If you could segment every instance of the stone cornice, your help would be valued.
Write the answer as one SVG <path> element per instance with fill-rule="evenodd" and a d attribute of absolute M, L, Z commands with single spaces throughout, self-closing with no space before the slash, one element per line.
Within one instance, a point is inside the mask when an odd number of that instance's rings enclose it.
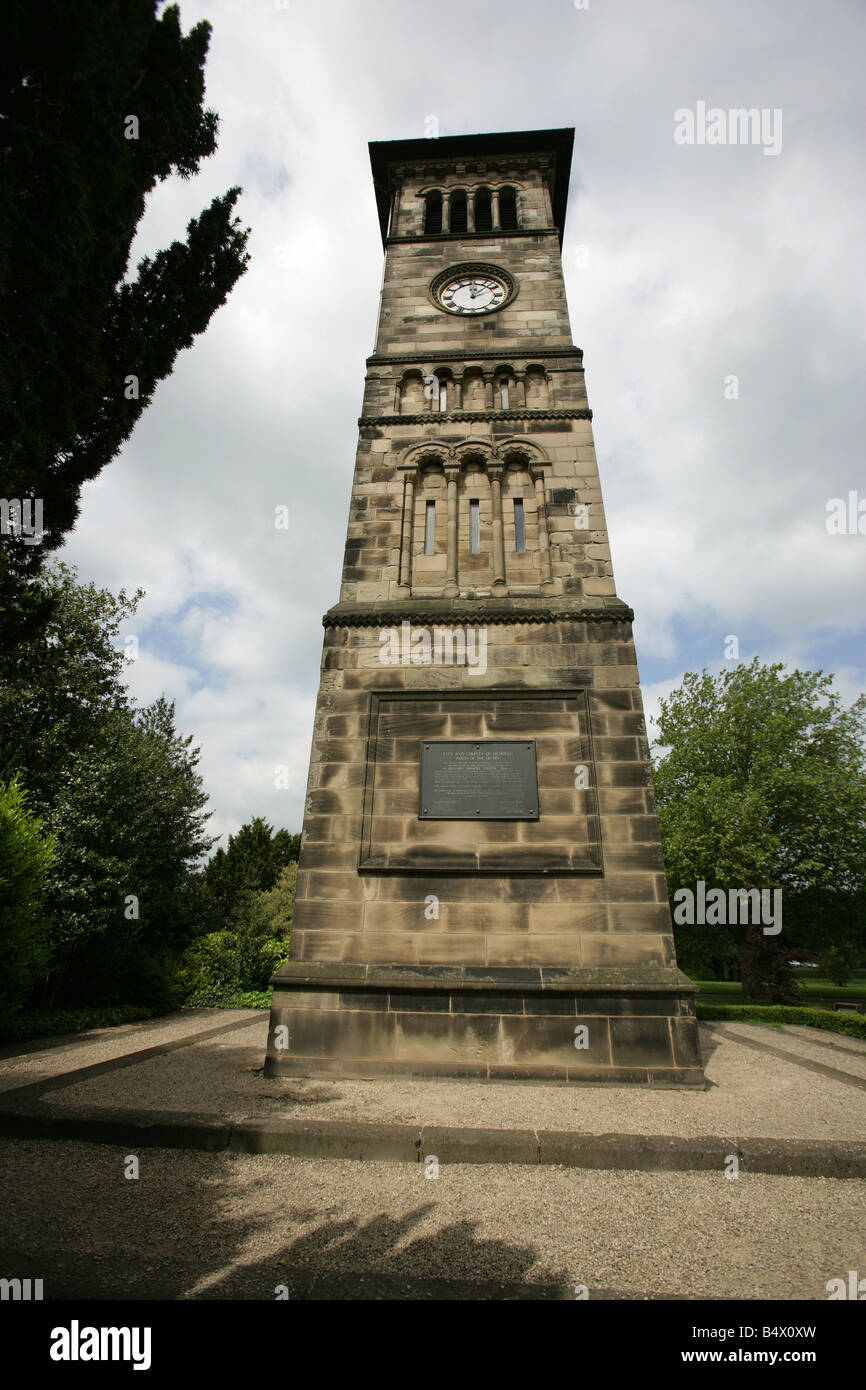
<path fill-rule="evenodd" d="M 439 411 L 421 414 L 401 415 L 391 414 L 359 417 L 359 427 L 405 424 L 429 424 L 453 422 L 498 421 L 573 419 L 585 419 L 591 421 L 593 417 L 591 409 L 558 410 L 554 409 L 502 411 L 491 410 L 475 411 Z"/>
<path fill-rule="evenodd" d="M 578 622 L 604 622 L 631 623 L 634 618 L 633 610 L 617 598 L 605 600 L 601 607 L 589 607 L 584 603 L 561 598 L 546 598 L 540 595 L 477 599 L 454 598 L 385 600 L 367 603 L 345 602 L 337 604 L 325 614 L 322 621 L 324 628 L 389 626 L 404 620 L 424 626 L 533 623 Z"/>
<path fill-rule="evenodd" d="M 553 173 L 554 165 L 552 154 L 536 151 L 530 155 L 521 153 L 510 153 L 475 155 L 468 154 L 459 159 L 443 157 L 440 152 L 438 138 L 436 144 L 428 145 L 429 153 L 425 151 L 424 156 L 391 163 L 389 169 L 393 184 L 400 185 L 410 178 L 441 173 L 442 177 L 454 180 L 454 187 L 467 187 L 465 176 L 457 173 L 458 162 L 474 170 L 473 179 L 483 185 L 491 176 L 507 184 L 508 178 L 514 174 Z"/>
<path fill-rule="evenodd" d="M 699 988 L 675 966 L 639 965 L 622 967 L 600 966 L 578 967 L 561 966 L 521 967 L 496 966 L 364 964 L 289 960 L 281 966 L 272 981 L 280 987 L 290 983 L 296 987 L 333 989 L 342 986 L 377 989 L 443 990 L 448 988 L 488 992 L 512 991 L 520 993 L 568 993 L 578 991 L 594 995 L 627 991 L 653 995 L 678 994 L 695 995 Z"/>
<path fill-rule="evenodd" d="M 503 230 L 478 232 L 474 231 L 438 233 L 392 234 L 387 236 L 384 243 L 386 248 L 394 245 L 405 244 L 456 242 L 489 241 L 493 240 L 548 236 L 560 237 L 557 227 L 539 227 L 530 229 Z"/>
<path fill-rule="evenodd" d="M 530 362 L 540 358 L 583 357 L 583 350 L 574 346 L 555 348 L 535 348 L 525 351 L 522 344 L 514 344 L 509 347 L 472 351 L 431 351 L 425 354 L 416 353 L 394 354 L 373 354 L 366 359 L 366 366 L 408 363 L 447 362 L 460 361 L 468 364 L 484 360 L 501 360 L 508 358 Z"/>

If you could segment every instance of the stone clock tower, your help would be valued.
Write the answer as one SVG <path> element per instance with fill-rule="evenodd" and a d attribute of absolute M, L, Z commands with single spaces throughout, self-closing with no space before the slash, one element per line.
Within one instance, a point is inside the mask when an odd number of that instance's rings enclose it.
<path fill-rule="evenodd" d="M 339 603 L 327 612 L 290 957 L 275 977 L 267 1067 L 269 1075 L 370 1077 L 384 1074 L 703 1084 L 691 982 L 677 969 L 631 623 L 633 612 L 616 594 L 580 350 L 572 345 L 560 257 L 574 132 L 555 130 L 373 143 L 371 161 L 386 260 L 377 342 L 367 370 Z"/>

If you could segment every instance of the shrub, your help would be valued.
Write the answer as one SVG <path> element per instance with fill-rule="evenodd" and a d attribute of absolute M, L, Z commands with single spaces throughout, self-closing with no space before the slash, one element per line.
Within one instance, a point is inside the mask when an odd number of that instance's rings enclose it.
<path fill-rule="evenodd" d="M 703 1021 L 726 1020 L 759 1023 L 786 1024 L 808 1026 L 866 1040 L 866 1016 L 849 1013 L 792 1006 L 719 1004 L 711 1005 L 698 1002 L 695 1007 L 698 1019 Z"/>
<path fill-rule="evenodd" d="M 22 1005 L 36 979 L 46 970 L 51 954 L 50 925 L 44 912 L 45 876 L 55 857 L 57 847 L 53 838 L 44 832 L 43 823 L 28 809 L 26 793 L 14 778 L 9 784 L 0 783 L 0 1008 L 13 1009 Z"/>

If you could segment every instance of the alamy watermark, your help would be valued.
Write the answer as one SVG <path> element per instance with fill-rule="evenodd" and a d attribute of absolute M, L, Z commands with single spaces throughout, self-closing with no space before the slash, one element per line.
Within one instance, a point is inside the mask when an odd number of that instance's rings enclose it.
<path fill-rule="evenodd" d="M 866 535 L 866 497 L 859 497 L 856 490 L 849 490 L 847 500 L 842 498 L 832 498 L 826 504 L 826 531 L 832 535 Z"/>
<path fill-rule="evenodd" d="M 849 1270 L 847 1284 L 844 1278 L 837 1277 L 830 1280 L 825 1284 L 829 1300 L 846 1300 L 862 1301 L 866 1300 L 866 1278 L 858 1278 L 857 1270 Z"/>
<path fill-rule="evenodd" d="M 483 628 L 414 627 L 405 619 L 399 627 L 384 628 L 379 631 L 380 652 L 379 659 L 382 664 L 391 666 L 428 665 L 447 665 L 466 666 L 472 673 L 483 674 L 487 668 L 487 629 Z"/>
<path fill-rule="evenodd" d="M 734 888 L 727 891 L 718 887 L 707 890 L 705 881 L 698 880 L 695 891 L 690 888 L 678 888 L 674 894 L 673 922 L 677 925 L 748 925 L 762 925 L 763 935 L 778 935 L 782 929 L 782 889 Z"/>
<path fill-rule="evenodd" d="M 733 108 L 728 110 L 712 107 L 708 109 L 705 101 L 698 100 L 695 110 L 680 108 L 674 112 L 674 142 L 681 145 L 762 145 L 763 155 L 779 155 L 782 147 L 782 110 L 778 108 Z"/>
<path fill-rule="evenodd" d="M 43 500 L 39 498 L 12 499 L 0 498 L 0 535 L 22 535 L 25 544 L 30 545 L 40 544 L 44 534 L 43 521 Z"/>

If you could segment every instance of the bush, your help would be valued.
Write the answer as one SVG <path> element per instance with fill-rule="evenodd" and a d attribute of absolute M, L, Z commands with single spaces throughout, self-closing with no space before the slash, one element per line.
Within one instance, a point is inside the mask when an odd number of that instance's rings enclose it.
<path fill-rule="evenodd" d="M 695 1007 L 698 1019 L 703 1021 L 726 1020 L 759 1023 L 786 1024 L 808 1026 L 866 1040 L 866 1016 L 836 1011 L 811 1009 L 803 1007 L 764 1005 L 711 1005 L 698 1002 Z"/>
<path fill-rule="evenodd" d="M 229 927 L 197 937 L 186 949 L 177 979 L 187 1003 L 200 1002 L 205 997 L 222 999 L 252 992 L 257 995 L 266 990 L 273 972 L 289 957 L 289 940 L 297 872 L 297 865 L 282 868 L 274 888 L 259 892 L 238 892 Z"/>
<path fill-rule="evenodd" d="M 243 991 L 230 988 L 211 987 L 198 990 L 192 993 L 186 1002 L 186 1007 L 235 1008 L 251 1008 L 270 1009 L 272 990 L 254 991 Z"/>
<path fill-rule="evenodd" d="M 15 1010 L 22 1005 L 36 980 L 46 970 L 51 954 L 50 925 L 44 913 L 43 901 L 46 874 L 56 856 L 55 840 L 44 832 L 43 823 L 28 809 L 26 794 L 14 778 L 9 784 L 0 783 L 0 1008 Z"/>
<path fill-rule="evenodd" d="M 0 1012 L 0 1041 L 16 1042 L 68 1033 L 78 1033 L 140 1021 L 156 1016 L 159 1011 L 142 1006 L 129 1005 L 127 1006 L 87 1008 L 72 1010 L 21 1010 Z"/>

